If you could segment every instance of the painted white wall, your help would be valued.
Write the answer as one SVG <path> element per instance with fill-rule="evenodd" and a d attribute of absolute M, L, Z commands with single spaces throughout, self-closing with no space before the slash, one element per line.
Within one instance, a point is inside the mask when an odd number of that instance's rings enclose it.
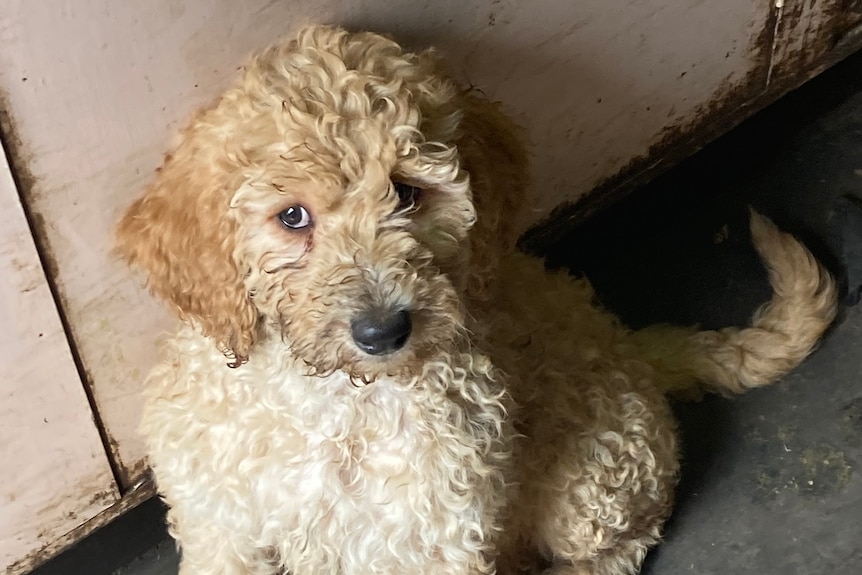
<path fill-rule="evenodd" d="M 4 370 L 0 380 L 0 461 L 3 465 L 0 480 L 0 570 L 41 549 L 45 542 L 53 541 L 104 509 L 120 497 L 80 380 L 8 167 L 0 147 L 0 320 L 0 347 L 3 351 Z"/>

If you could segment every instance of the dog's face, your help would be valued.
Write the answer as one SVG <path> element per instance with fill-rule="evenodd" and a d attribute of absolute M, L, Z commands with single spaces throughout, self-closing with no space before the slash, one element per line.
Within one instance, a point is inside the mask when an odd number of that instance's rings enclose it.
<path fill-rule="evenodd" d="M 255 141 L 243 151 L 250 166 L 242 171 L 243 180 L 231 199 L 231 215 L 237 223 L 235 259 L 246 274 L 245 285 L 258 312 L 280 331 L 293 352 L 320 373 L 342 368 L 364 378 L 421 362 L 431 351 L 448 347 L 462 327 L 462 312 L 456 286 L 466 265 L 466 240 L 475 218 L 467 175 L 460 167 L 453 134 L 458 121 L 453 88 L 434 74 L 429 61 L 404 53 L 393 43 L 375 35 L 350 36 L 339 33 L 301 38 L 298 44 L 263 55 L 246 75 L 246 86 L 265 86 L 265 115 L 251 118 L 251 125 L 240 129 Z"/>
<path fill-rule="evenodd" d="M 119 248 L 128 261 L 147 270 L 152 291 L 175 304 L 181 315 L 196 322 L 241 364 L 260 335 L 278 336 L 317 374 L 340 369 L 367 381 L 383 373 L 413 373 L 433 354 L 448 353 L 463 334 L 463 296 L 471 281 L 471 229 L 477 217 L 459 139 L 463 140 L 461 96 L 438 72 L 431 54 L 410 54 L 382 36 L 316 27 L 304 30 L 296 41 L 269 49 L 250 63 L 242 81 L 210 108 L 199 113 L 161 169 L 156 182 L 129 210 L 119 225 Z"/>

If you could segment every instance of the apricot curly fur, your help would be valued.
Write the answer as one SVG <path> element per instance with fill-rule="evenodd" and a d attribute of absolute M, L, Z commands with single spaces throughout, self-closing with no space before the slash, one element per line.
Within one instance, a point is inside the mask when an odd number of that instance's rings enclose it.
<path fill-rule="evenodd" d="M 515 211 L 524 208 L 528 159 L 520 132 L 497 105 L 448 81 L 432 50 L 415 54 L 378 35 L 313 25 L 253 58 L 234 86 L 193 118 L 148 189 L 127 211 L 118 226 L 118 251 L 132 266 L 145 272 L 150 290 L 171 304 L 182 321 L 147 380 L 142 428 L 161 493 L 169 505 L 169 524 L 182 550 L 181 575 L 505 574 L 546 569 L 553 573 L 619 575 L 636 572 L 670 512 L 679 465 L 674 422 L 664 394 L 702 384 L 712 391 L 735 393 L 773 381 L 805 359 L 835 315 L 835 283 L 801 244 L 753 212 L 753 240 L 770 272 L 774 299 L 756 314 L 751 327 L 708 332 L 662 325 L 633 333 L 597 304 L 588 281 L 545 271 L 541 261 L 515 253 Z M 407 310 L 413 329 L 402 348 L 385 355 L 368 355 L 352 339 L 351 320 L 372 309 Z M 395 182 L 421 189 L 416 205 L 402 205 Z M 290 207 L 308 224 L 292 229 L 280 220 Z"/>

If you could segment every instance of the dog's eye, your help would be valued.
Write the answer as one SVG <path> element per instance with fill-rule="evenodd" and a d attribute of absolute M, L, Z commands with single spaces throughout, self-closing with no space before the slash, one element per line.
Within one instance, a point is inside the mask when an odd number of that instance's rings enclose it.
<path fill-rule="evenodd" d="M 311 225 L 311 217 L 307 210 L 302 206 L 298 205 L 293 205 L 278 214 L 279 221 L 286 227 L 290 229 L 302 229 Z"/>
<path fill-rule="evenodd" d="M 421 194 L 421 189 L 411 185 L 399 182 L 393 182 L 394 189 L 398 196 L 399 200 L 396 210 L 397 212 L 401 212 L 409 210 L 418 206 Z"/>

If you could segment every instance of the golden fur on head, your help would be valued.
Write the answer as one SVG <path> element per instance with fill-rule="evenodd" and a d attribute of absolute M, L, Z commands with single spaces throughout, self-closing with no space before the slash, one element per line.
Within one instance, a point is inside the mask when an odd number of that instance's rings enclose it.
<path fill-rule="evenodd" d="M 277 322 L 297 352 L 315 369 L 324 373 L 355 362 L 355 372 L 370 375 L 348 340 L 345 327 L 353 312 L 365 307 L 407 307 L 416 310 L 417 332 L 424 335 L 411 346 L 414 359 L 450 342 L 464 324 L 458 291 L 469 284 L 475 298 L 486 296 L 498 255 L 514 246 L 514 234 L 504 211 L 519 200 L 510 194 L 498 194 L 497 188 L 523 189 L 523 154 L 513 125 L 491 104 L 458 90 L 438 72 L 434 53 L 409 54 L 381 36 L 314 27 L 304 30 L 294 42 L 276 45 L 251 61 L 241 82 L 194 118 L 148 192 L 130 208 L 118 227 L 118 246 L 125 259 L 147 272 L 151 291 L 174 304 L 182 317 L 196 323 L 239 363 L 246 360 L 265 323 Z M 279 224 L 278 213 L 295 204 L 309 209 L 313 231 L 289 231 Z M 393 180 L 421 188 L 422 197 L 416 208 L 399 210 Z M 466 167 L 473 174 L 472 189 L 481 189 L 481 206 L 487 215 L 471 235 L 476 216 Z"/>
<path fill-rule="evenodd" d="M 131 264 L 145 270 L 152 292 L 170 302 L 184 321 L 148 379 L 142 427 L 161 492 L 170 506 L 170 529 L 182 547 L 181 575 L 364 575 L 470 575 L 532 571 L 543 564 L 556 574 L 629 575 L 637 570 L 670 510 L 678 466 L 674 423 L 663 392 L 690 388 L 695 381 L 729 394 L 769 383 L 804 359 L 835 315 L 835 284 L 804 247 L 758 214 L 752 214 L 753 240 L 771 273 L 774 295 L 748 328 L 708 332 L 661 326 L 632 333 L 596 304 L 588 282 L 545 272 L 540 261 L 514 253 L 514 214 L 524 200 L 527 157 L 517 130 L 495 105 L 456 88 L 441 72 L 433 53 L 410 54 L 384 37 L 317 26 L 303 30 L 295 41 L 275 45 L 251 61 L 241 79 L 210 107 L 196 115 L 146 193 L 129 208 L 118 228 L 119 250 Z M 399 320 L 397 347 L 374 349 L 365 346 L 353 320 L 382 310 Z"/>

